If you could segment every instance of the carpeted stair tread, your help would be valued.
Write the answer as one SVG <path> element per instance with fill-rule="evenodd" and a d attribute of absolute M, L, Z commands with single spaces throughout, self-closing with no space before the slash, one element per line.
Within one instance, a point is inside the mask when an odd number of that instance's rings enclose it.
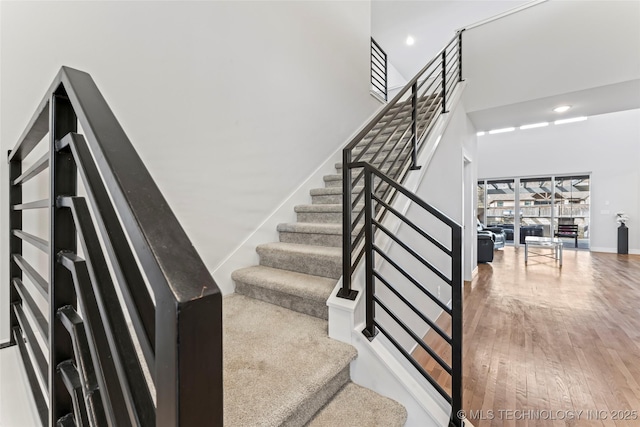
<path fill-rule="evenodd" d="M 343 225 L 340 223 L 325 223 L 303 222 L 296 222 L 294 223 L 285 223 L 279 224 L 277 228 L 280 238 L 280 242 L 322 246 L 337 247 L 342 247 L 342 229 Z M 353 229 L 353 236 L 357 235 L 361 228 L 360 224 Z"/>
<path fill-rule="evenodd" d="M 322 178 L 325 182 L 332 181 L 341 181 L 342 179 L 342 175 L 340 174 L 329 174 L 331 175 L 326 175 Z"/>
<path fill-rule="evenodd" d="M 263 266 L 253 266 L 237 270 L 232 273 L 232 278 L 236 283 L 236 292 L 253 298 L 326 320 L 328 316 L 328 311 L 326 303 L 338 280 Z"/>
<path fill-rule="evenodd" d="M 224 402 L 224 425 L 231 427 L 270 426 L 304 426 L 314 415 L 348 380 L 348 368 L 357 351 L 351 346 L 328 338 L 326 321 L 233 293 L 223 300 Z"/>
<path fill-rule="evenodd" d="M 393 157 L 384 162 L 384 167 L 389 167 L 387 166 L 393 165 L 395 169 L 399 168 L 399 165 L 401 165 L 401 160 L 396 161 L 396 157 Z M 382 160 L 384 160 L 384 156 L 383 158 L 377 159 L 372 163 L 371 164 L 376 167 L 376 168 L 381 169 Z M 341 172 L 342 170 L 342 163 L 340 162 L 334 165 L 337 171 Z M 410 154 L 410 152 L 407 152 L 407 158 Z"/>
<path fill-rule="evenodd" d="M 342 195 L 342 186 L 339 187 L 326 187 L 311 189 L 310 192 L 311 196 L 334 195 Z M 356 193 L 361 191 L 365 188 L 361 184 L 352 188 L 352 192 Z"/>
<path fill-rule="evenodd" d="M 321 234 L 342 235 L 342 224 L 322 223 L 308 223 L 297 222 L 293 223 L 282 223 L 277 226 L 277 230 L 281 232 L 291 232 L 302 233 Z M 353 235 L 357 235 L 360 230 L 361 226 L 360 224 L 353 229 Z"/>
<path fill-rule="evenodd" d="M 340 181 L 340 185 L 323 187 L 324 188 L 313 189 L 310 191 L 312 200 L 312 204 L 337 204 L 342 205 L 342 198 L 343 190 L 342 181 Z M 360 184 L 352 188 L 352 194 L 355 195 L 363 191 L 364 187 Z"/>
<path fill-rule="evenodd" d="M 347 425 L 361 427 L 400 427 L 405 425 L 407 418 L 406 409 L 399 403 L 353 383 L 349 382 L 310 422 L 306 427 L 330 427 Z"/>
<path fill-rule="evenodd" d="M 340 174 L 333 174 L 329 175 L 325 175 L 323 178 L 326 187 L 327 186 L 342 186 L 342 175 Z"/>
<path fill-rule="evenodd" d="M 317 203 L 309 205 L 299 205 L 294 207 L 298 222 L 313 223 L 342 223 L 342 204 L 334 203 Z M 360 202 L 352 209 L 355 211 L 359 211 L 363 209 L 364 203 Z"/>
<path fill-rule="evenodd" d="M 326 213 L 342 213 L 342 204 L 311 204 L 309 205 L 298 205 L 294 207 L 294 211 L 297 213 L 311 212 Z"/>
<path fill-rule="evenodd" d="M 256 249 L 260 257 L 260 265 L 313 275 L 337 279 L 341 276 L 342 270 L 342 249 L 339 247 L 331 247 L 279 242 L 260 244 Z"/>
<path fill-rule="evenodd" d="M 352 153 L 352 157 L 355 161 L 358 156 L 366 149 L 366 154 L 373 154 L 379 151 L 386 156 L 388 152 L 392 151 L 396 153 L 400 152 L 405 149 L 406 145 L 407 144 L 401 143 L 394 147 L 395 143 L 400 137 L 392 139 L 393 143 L 382 146 L 382 144 L 383 141 L 377 142 L 368 147 L 364 144 L 353 149 Z M 403 138 L 404 140 L 409 138 L 406 134 Z M 378 150 L 381 146 L 383 147 L 379 150 Z"/>
<path fill-rule="evenodd" d="M 342 235 L 342 224 L 322 223 L 308 223 L 296 222 L 294 223 L 282 223 L 277 226 L 277 231 L 282 232 L 308 233 L 315 234 L 337 234 Z"/>

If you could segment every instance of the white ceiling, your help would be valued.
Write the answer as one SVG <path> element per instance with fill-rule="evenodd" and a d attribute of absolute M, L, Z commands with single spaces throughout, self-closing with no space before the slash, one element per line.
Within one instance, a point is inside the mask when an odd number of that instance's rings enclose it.
<path fill-rule="evenodd" d="M 454 0 L 443 1 L 431 0 L 372 0 L 372 36 L 388 54 L 389 60 L 406 80 L 410 79 L 450 40 L 454 37 L 456 30 L 502 13 L 532 1 L 529 0 L 507 0 L 495 1 L 473 0 L 460 1 Z M 405 42 L 409 34 L 416 40 L 414 46 L 407 46 Z"/>
<path fill-rule="evenodd" d="M 479 131 L 585 115 L 591 115 L 640 108 L 640 1 L 585 1 L 549 0 L 492 22 L 466 31 L 463 37 L 463 74 L 468 84 L 463 98 L 470 118 Z M 511 1 L 372 1 L 372 35 L 387 50 L 390 60 L 405 78 L 411 78 L 454 34 L 455 30 L 531 2 Z M 574 106 L 569 112 L 559 115 L 551 109 L 564 103 Z M 413 47 L 403 43 L 409 33 L 417 40 Z"/>
<path fill-rule="evenodd" d="M 479 131 L 485 131 L 507 127 L 518 127 L 524 125 L 545 122 L 552 122 L 560 119 L 585 116 L 590 116 L 612 112 L 640 108 L 640 80 L 633 80 L 625 82 L 535 99 L 522 102 L 468 112 L 469 117 Z M 571 109 L 564 113 L 556 113 L 552 109 L 561 105 L 570 105 Z"/>

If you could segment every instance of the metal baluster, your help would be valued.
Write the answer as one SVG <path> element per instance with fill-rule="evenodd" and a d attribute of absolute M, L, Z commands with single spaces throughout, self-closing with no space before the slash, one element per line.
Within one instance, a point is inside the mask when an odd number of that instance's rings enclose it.
<path fill-rule="evenodd" d="M 446 106 L 447 101 L 446 84 L 446 47 L 442 52 L 442 113 L 447 113 Z"/>
<path fill-rule="evenodd" d="M 18 237 L 12 234 L 12 230 L 22 230 L 22 210 L 13 210 L 12 206 L 18 204 L 22 203 L 22 185 L 13 185 L 13 181 L 21 175 L 22 169 L 22 162 L 19 157 L 15 157 L 9 161 L 9 255 L 9 272 L 10 294 L 10 304 L 12 305 L 20 300 L 19 295 L 13 283 L 14 278 L 22 279 L 22 271 L 13 258 L 12 254 L 17 254 L 22 255 L 22 240 Z M 17 318 L 14 310 L 10 309 L 10 332 L 19 326 Z M 14 334 L 11 333 L 9 345 L 16 345 Z"/>
<path fill-rule="evenodd" d="M 375 269 L 374 260 L 373 248 L 374 242 L 372 192 L 374 175 L 371 171 L 369 167 L 365 167 L 364 185 L 365 207 L 365 258 L 366 280 L 365 302 L 366 308 L 365 319 L 366 325 L 363 333 L 370 341 L 376 336 L 377 332 L 374 324 L 375 312 L 374 294 L 375 290 L 373 270 Z"/>
<path fill-rule="evenodd" d="M 77 173 L 72 154 L 69 150 L 56 151 L 56 142 L 68 133 L 77 131 L 77 119 L 72 106 L 62 86 L 53 95 L 50 102 L 50 221 L 50 237 L 49 260 L 50 264 L 49 325 L 49 340 L 50 344 L 49 373 L 50 425 L 56 425 L 58 419 L 73 411 L 72 400 L 57 370 L 58 364 L 74 357 L 71 337 L 57 316 L 57 311 L 67 305 L 76 308 L 76 299 L 72 276 L 66 268 L 57 262 L 57 255 L 61 250 L 76 252 L 76 233 L 71 212 L 67 209 L 56 208 L 56 201 L 59 196 L 71 196 L 77 194 Z"/>
<path fill-rule="evenodd" d="M 463 387 L 462 383 L 463 365 L 462 361 L 463 331 L 462 288 L 463 284 L 462 279 L 462 229 L 458 226 L 454 226 L 451 233 L 452 245 L 452 329 L 452 386 L 451 390 L 452 406 L 452 423 L 457 427 L 462 426 L 462 421 L 457 413 L 464 408 L 462 408 Z"/>
<path fill-rule="evenodd" d="M 381 49 L 382 52 L 384 56 L 384 100 L 387 101 L 388 99 L 388 77 L 387 54 Z"/>
<path fill-rule="evenodd" d="M 411 135 L 412 143 L 412 154 L 411 152 L 412 159 L 412 163 L 410 167 L 411 170 L 418 170 L 422 167 L 417 165 L 417 128 L 418 130 L 417 121 L 417 91 L 418 93 L 417 84 L 417 80 L 412 86 L 412 137 Z"/>
<path fill-rule="evenodd" d="M 458 78 L 461 83 L 463 81 L 462 68 L 462 34 L 464 30 L 463 30 L 458 33 Z"/>
<path fill-rule="evenodd" d="M 338 291 L 337 296 L 343 298 L 351 300 L 356 300 L 357 291 L 351 289 L 351 274 L 352 252 L 352 230 L 351 226 L 352 218 L 351 201 L 352 195 L 352 171 L 350 167 L 351 159 L 351 150 L 343 150 L 343 193 L 342 197 L 343 205 L 343 267 L 342 288 Z"/>

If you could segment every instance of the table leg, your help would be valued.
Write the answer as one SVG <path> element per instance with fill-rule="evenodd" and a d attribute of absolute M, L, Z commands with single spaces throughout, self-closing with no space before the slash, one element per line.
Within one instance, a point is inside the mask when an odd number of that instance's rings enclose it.
<path fill-rule="evenodd" d="M 563 251 L 563 246 L 561 245 L 558 246 L 559 260 L 559 265 L 561 268 L 562 264 L 563 260 L 562 261 Z"/>
<path fill-rule="evenodd" d="M 525 264 L 527 264 L 528 260 L 528 245 L 525 241 Z"/>

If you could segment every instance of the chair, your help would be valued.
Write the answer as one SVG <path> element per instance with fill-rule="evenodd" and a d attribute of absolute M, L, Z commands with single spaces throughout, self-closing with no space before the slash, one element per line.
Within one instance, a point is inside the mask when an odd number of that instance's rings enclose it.
<path fill-rule="evenodd" d="M 525 245 L 525 240 L 527 236 L 531 236 L 544 237 L 544 230 L 541 225 L 534 225 L 530 226 L 520 226 L 520 244 Z"/>
<path fill-rule="evenodd" d="M 505 247 L 506 242 L 507 238 L 506 237 L 506 233 L 504 229 L 500 227 L 485 227 L 478 219 L 477 224 L 478 236 L 484 234 L 491 233 L 493 238 L 494 245 L 494 249 L 500 249 Z"/>
<path fill-rule="evenodd" d="M 494 254 L 494 239 L 492 234 L 483 232 L 479 232 L 477 238 L 477 244 L 478 248 L 477 255 L 477 263 L 483 263 L 492 262 Z"/>
<path fill-rule="evenodd" d="M 485 227 L 478 220 L 477 225 L 477 243 L 478 247 L 477 256 L 477 262 L 482 263 L 493 262 L 494 250 L 505 247 L 506 237 L 504 232 L 502 229 L 495 227 Z"/>

